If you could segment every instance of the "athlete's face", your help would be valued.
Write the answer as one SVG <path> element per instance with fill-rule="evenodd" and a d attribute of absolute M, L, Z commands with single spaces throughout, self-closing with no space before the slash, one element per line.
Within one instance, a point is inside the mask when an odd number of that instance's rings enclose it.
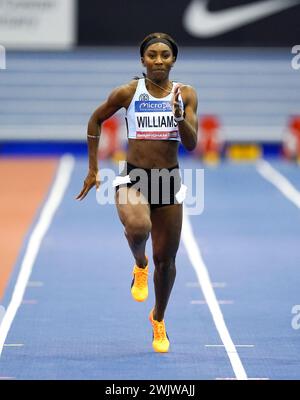
<path fill-rule="evenodd" d="M 173 55 L 172 51 L 169 46 L 164 43 L 154 43 L 147 48 L 141 60 L 143 65 L 147 68 L 147 75 L 152 77 L 152 79 L 158 80 L 162 80 L 167 78 L 170 70 L 175 62 L 175 58 Z"/>

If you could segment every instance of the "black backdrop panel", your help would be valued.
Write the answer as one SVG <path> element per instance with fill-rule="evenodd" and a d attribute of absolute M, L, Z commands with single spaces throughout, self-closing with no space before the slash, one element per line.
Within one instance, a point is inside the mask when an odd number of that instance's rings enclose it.
<path fill-rule="evenodd" d="M 104 0 L 79 0 L 78 21 L 78 41 L 79 45 L 95 46 L 100 45 L 137 45 L 147 33 L 158 31 L 166 32 L 172 35 L 180 45 L 195 46 L 276 46 L 291 47 L 296 44 L 300 44 L 300 1 L 294 0 L 281 0 L 284 5 L 280 11 L 273 11 L 267 16 L 255 17 L 254 21 L 250 23 L 245 22 L 239 27 L 233 28 L 210 37 L 197 36 L 188 32 L 183 23 L 183 15 L 193 1 L 199 4 L 206 2 L 209 16 L 215 24 L 215 17 L 227 11 L 231 14 L 236 10 L 241 11 L 241 6 L 259 5 L 260 10 L 267 3 L 280 3 L 280 0 L 167 0 Z M 291 6 L 292 1 L 297 5 Z"/>

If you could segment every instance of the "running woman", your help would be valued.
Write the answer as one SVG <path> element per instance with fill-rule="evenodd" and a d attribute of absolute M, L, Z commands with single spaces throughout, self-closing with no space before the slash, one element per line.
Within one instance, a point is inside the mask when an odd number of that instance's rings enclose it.
<path fill-rule="evenodd" d="M 140 46 L 141 61 L 146 70 L 143 78 L 135 79 L 113 90 L 105 102 L 96 109 L 90 118 L 87 131 L 89 162 L 89 169 L 83 188 L 75 199 L 82 200 L 93 186 L 99 189 L 100 181 L 97 155 L 102 123 L 122 108 L 126 108 L 126 119 L 128 135 L 128 147 L 125 169 L 115 181 L 115 201 L 120 220 L 124 227 L 124 232 L 135 261 L 131 291 L 132 296 L 137 302 L 145 301 L 148 296 L 148 258 L 145 253 L 146 242 L 151 234 L 153 252 L 155 304 L 149 316 L 153 331 L 152 348 L 157 352 L 168 352 L 170 343 L 166 330 L 164 319 L 165 312 L 175 279 L 176 273 L 175 261 L 181 235 L 183 190 L 178 165 L 178 150 L 180 142 L 189 152 L 196 148 L 197 140 L 197 94 L 191 86 L 173 82 L 169 79 L 169 74 L 177 59 L 178 47 L 173 38 L 164 33 L 152 33 L 143 40 Z M 160 177 L 156 181 L 153 177 L 154 172 Z M 164 173 L 169 174 L 169 179 L 164 179 Z"/>

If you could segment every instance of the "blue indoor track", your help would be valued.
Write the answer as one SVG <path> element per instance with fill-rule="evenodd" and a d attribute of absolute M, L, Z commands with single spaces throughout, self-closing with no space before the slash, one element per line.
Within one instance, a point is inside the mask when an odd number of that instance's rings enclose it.
<path fill-rule="evenodd" d="M 165 318 L 171 345 L 169 354 L 157 354 L 152 351 L 152 331 L 147 317 L 154 303 L 153 286 L 153 262 L 150 263 L 149 299 L 143 304 L 132 301 L 130 290 L 132 276 L 133 260 L 114 205 L 98 205 L 93 189 L 83 202 L 73 200 L 81 189 L 87 170 L 87 159 L 77 157 L 67 189 L 43 239 L 21 305 L 16 314 L 7 336 L 0 360 L 0 377 L 24 379 L 170 380 L 208 380 L 237 378 L 204 297 L 185 246 L 182 241 L 177 256 L 177 276 Z M 300 330 L 292 327 L 292 308 L 300 303 L 299 289 L 300 285 L 300 210 L 273 185 L 259 174 L 255 164 L 233 164 L 227 162 L 213 168 L 205 167 L 205 203 L 203 214 L 189 216 L 194 235 L 210 277 L 227 328 L 248 378 L 261 379 L 300 379 Z M 38 219 L 38 214 L 27 235 L 2 302 L 4 308 L 9 305 L 30 235 Z M 300 191 L 299 169 L 296 165 L 270 160 L 271 165 L 284 176 Z M 204 168 L 198 160 L 182 158 L 181 168 Z M 112 168 L 117 172 L 117 164 L 107 161 L 100 164 L 102 168 Z M 152 256 L 151 241 L 148 241 L 148 256 Z"/>

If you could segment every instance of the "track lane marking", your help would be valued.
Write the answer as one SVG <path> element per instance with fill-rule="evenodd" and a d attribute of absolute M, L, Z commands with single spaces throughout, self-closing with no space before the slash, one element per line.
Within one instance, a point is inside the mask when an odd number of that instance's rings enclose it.
<path fill-rule="evenodd" d="M 211 283 L 213 288 L 223 288 L 227 286 L 226 282 L 213 282 Z M 186 285 L 187 287 L 194 288 L 198 288 L 200 287 L 199 282 L 187 282 Z"/>
<path fill-rule="evenodd" d="M 202 305 L 207 304 L 207 301 L 205 300 L 192 300 L 191 299 L 190 304 L 195 305 L 197 304 Z M 234 304 L 234 301 L 232 300 L 218 300 L 218 304 L 223 305 L 229 305 Z"/>
<path fill-rule="evenodd" d="M 204 346 L 206 347 L 210 347 L 208 348 L 215 347 L 222 347 L 223 349 L 224 345 L 225 344 L 221 345 L 212 344 L 208 344 Z M 235 344 L 235 347 L 247 347 L 252 348 L 255 346 L 250 344 L 239 345 Z"/>
<path fill-rule="evenodd" d="M 182 238 L 184 244 L 187 251 L 187 254 L 194 269 L 204 296 L 216 327 L 229 359 L 237 380 L 246 380 L 248 379 L 247 375 L 236 348 L 232 340 L 228 330 L 220 307 L 217 299 L 205 264 L 202 258 L 201 252 L 195 239 L 189 219 L 187 212 L 186 214 L 185 206 L 183 206 L 183 215 Z"/>
<path fill-rule="evenodd" d="M 42 287 L 44 286 L 44 282 L 40 281 L 29 281 L 27 285 L 27 287 Z"/>
<path fill-rule="evenodd" d="M 2 320 L 0 328 L 0 358 L 1 356 L 5 341 L 15 316 L 22 302 L 23 298 L 32 270 L 35 261 L 39 251 L 42 241 L 50 226 L 53 218 L 62 200 L 69 183 L 74 166 L 74 159 L 72 156 L 66 155 L 61 157 L 54 182 L 48 198 L 42 209 L 37 222 L 29 238 L 25 253 L 22 262 L 19 273 L 10 302 Z"/>
<path fill-rule="evenodd" d="M 257 162 L 256 167 L 257 170 L 260 175 L 275 186 L 280 192 L 294 204 L 300 209 L 300 192 L 291 184 L 289 180 L 275 169 L 265 160 L 261 160 Z"/>
<path fill-rule="evenodd" d="M 3 188 L 0 198 L 0 253 L 1 257 L 0 278 L 0 302 L 3 297 L 13 272 L 16 263 L 19 257 L 20 251 L 23 247 L 24 240 L 26 240 L 28 232 L 34 223 L 38 211 L 45 200 L 53 183 L 59 160 L 57 158 L 25 157 L 16 157 L 4 156 L 0 158 L 0 180 Z"/>

